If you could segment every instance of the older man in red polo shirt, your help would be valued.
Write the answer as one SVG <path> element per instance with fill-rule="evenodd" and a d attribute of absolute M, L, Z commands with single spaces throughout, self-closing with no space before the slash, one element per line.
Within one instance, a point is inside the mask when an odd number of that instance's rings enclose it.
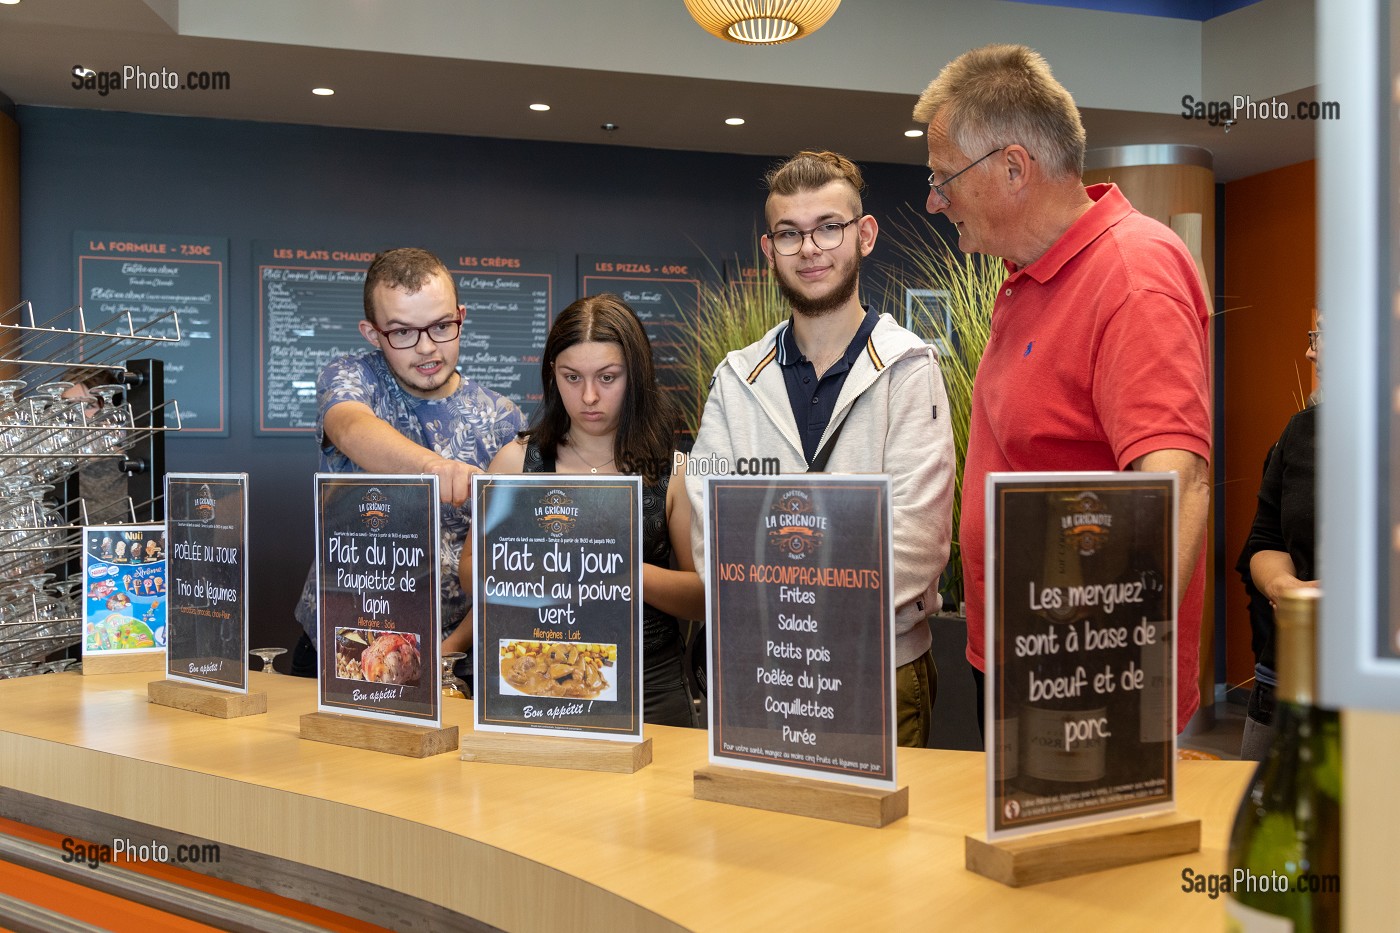
<path fill-rule="evenodd" d="M 961 250 L 1001 257 L 1009 274 L 996 299 L 989 340 L 976 377 L 964 478 L 960 541 L 965 573 L 969 632 L 967 655 L 977 681 L 979 724 L 983 720 L 985 476 L 992 471 L 1174 470 L 1179 476 L 1178 730 L 1199 708 L 1198 661 L 1204 586 L 1204 541 L 1209 499 L 1210 409 L 1208 379 L 1207 304 L 1195 263 L 1173 231 L 1136 211 L 1115 185 L 1082 186 L 1085 135 L 1076 106 L 1039 54 L 1023 46 L 995 45 L 969 51 L 947 65 L 921 96 L 913 117 L 928 124 L 929 213 L 942 213 L 956 226 Z"/>

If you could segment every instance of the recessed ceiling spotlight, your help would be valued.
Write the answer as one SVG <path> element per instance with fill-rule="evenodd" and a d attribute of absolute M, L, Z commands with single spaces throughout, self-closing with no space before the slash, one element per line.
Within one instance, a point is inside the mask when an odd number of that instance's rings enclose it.
<path fill-rule="evenodd" d="M 528 106 L 532 111 L 545 112 L 551 110 L 551 106 L 549 104 L 541 103 L 533 103 Z"/>
<path fill-rule="evenodd" d="M 731 118 L 726 118 L 724 122 L 728 125 L 733 126 L 737 126 L 744 125 L 746 121 L 740 117 L 729 117 Z"/>
<path fill-rule="evenodd" d="M 317 87 L 312 89 L 312 94 L 319 96 L 332 96 L 335 92 L 332 88 L 324 87 Z"/>
<path fill-rule="evenodd" d="M 608 122 L 601 124 L 600 128 L 607 132 L 613 132 L 619 129 L 618 125 L 614 123 Z"/>
<path fill-rule="evenodd" d="M 905 137 L 914 138 L 922 137 L 925 135 L 925 131 L 917 129 L 910 129 L 903 132 Z"/>
<path fill-rule="evenodd" d="M 17 5 L 21 0 L 0 0 L 0 4 L 7 5 Z"/>

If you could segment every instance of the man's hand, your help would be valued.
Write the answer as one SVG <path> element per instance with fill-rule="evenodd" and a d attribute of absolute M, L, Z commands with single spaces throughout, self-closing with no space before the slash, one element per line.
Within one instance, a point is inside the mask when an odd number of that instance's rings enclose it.
<path fill-rule="evenodd" d="M 471 475 L 485 472 L 477 466 L 458 461 L 435 456 L 421 469 L 421 473 L 435 475 L 439 478 L 439 496 L 441 501 L 457 508 L 469 500 L 471 491 Z"/>
<path fill-rule="evenodd" d="M 361 403 L 348 401 L 335 404 L 325 414 L 323 428 L 326 438 L 363 470 L 372 473 L 432 474 L 439 477 L 439 496 L 441 501 L 460 507 L 470 496 L 470 475 L 483 471 L 478 467 L 459 461 L 447 459 L 403 436 L 391 425 L 376 416 L 369 407 Z"/>

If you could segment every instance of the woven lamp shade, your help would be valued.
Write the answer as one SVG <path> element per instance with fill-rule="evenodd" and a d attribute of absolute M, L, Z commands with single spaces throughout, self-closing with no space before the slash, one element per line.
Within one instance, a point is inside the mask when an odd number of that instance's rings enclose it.
<path fill-rule="evenodd" d="M 827 22 L 839 6 L 841 0 L 685 0 L 686 7 L 697 23 L 714 35 L 736 43 L 769 45 L 792 41 L 814 32 Z"/>

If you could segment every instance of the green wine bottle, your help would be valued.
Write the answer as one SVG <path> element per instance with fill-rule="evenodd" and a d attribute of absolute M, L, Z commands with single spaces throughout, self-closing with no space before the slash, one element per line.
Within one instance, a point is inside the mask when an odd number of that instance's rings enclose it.
<path fill-rule="evenodd" d="M 1237 812 L 1229 849 L 1230 886 L 1226 896 L 1227 928 L 1232 933 L 1291 931 L 1295 933 L 1323 933 L 1340 929 L 1340 808 L 1342 792 L 1339 721 L 1336 711 L 1319 708 L 1315 701 L 1316 672 L 1315 653 L 1318 589 L 1295 589 L 1280 599 L 1277 609 L 1277 657 L 1280 665 L 1275 716 L 1276 736 L 1265 760 L 1261 762 Z"/>

